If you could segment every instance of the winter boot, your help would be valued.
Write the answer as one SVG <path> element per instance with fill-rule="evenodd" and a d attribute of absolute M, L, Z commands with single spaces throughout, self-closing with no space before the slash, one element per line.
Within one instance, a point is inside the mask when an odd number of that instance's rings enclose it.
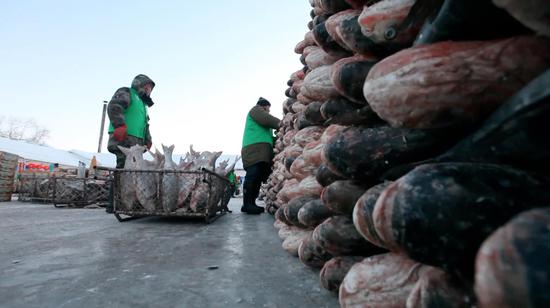
<path fill-rule="evenodd" d="M 241 212 L 244 212 L 248 214 L 259 214 L 263 212 L 264 210 L 263 208 L 256 205 L 255 202 L 255 197 L 249 193 L 248 194 L 245 190 L 245 194 L 243 198 L 243 205 L 241 208 Z"/>
<path fill-rule="evenodd" d="M 248 213 L 246 214 L 258 215 L 265 211 L 264 210 L 262 207 L 260 207 L 253 205 L 243 205 L 241 208 L 241 212 Z"/>

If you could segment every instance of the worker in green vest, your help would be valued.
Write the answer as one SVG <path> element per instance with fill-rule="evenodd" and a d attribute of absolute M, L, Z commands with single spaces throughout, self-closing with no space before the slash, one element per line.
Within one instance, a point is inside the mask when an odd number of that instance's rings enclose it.
<path fill-rule="evenodd" d="M 269 114 L 271 104 L 264 98 L 260 97 L 257 103 L 249 112 L 246 119 L 241 152 L 243 164 L 246 174 L 243 186 L 243 205 L 240 211 L 249 214 L 261 214 L 265 209 L 256 205 L 255 201 L 259 194 L 261 183 L 266 181 L 270 174 L 273 156 L 274 137 L 273 129 L 279 129 L 280 120 Z"/>
<path fill-rule="evenodd" d="M 141 74 L 135 77 L 132 82 L 130 88 L 126 87 L 119 88 L 115 93 L 109 103 L 107 109 L 110 122 L 109 129 L 108 151 L 116 155 L 116 168 L 124 168 L 126 156 L 117 146 L 122 146 L 128 148 L 134 145 L 145 145 L 149 150 L 152 144 L 152 140 L 149 129 L 149 123 L 148 108 L 154 104 L 150 96 L 155 84 L 150 78 L 145 75 Z M 113 213 L 113 193 L 110 189 L 109 196 L 109 202 L 106 208 L 106 213 Z"/>
<path fill-rule="evenodd" d="M 237 176 L 236 175 L 233 169 L 228 173 L 227 177 L 230 183 L 230 196 L 233 197 L 238 186 Z"/>
<path fill-rule="evenodd" d="M 113 96 L 107 107 L 110 124 L 109 131 L 108 151 L 116 155 L 117 168 L 124 168 L 126 158 L 124 154 L 117 146 L 129 147 L 136 145 L 144 145 L 150 148 L 152 144 L 152 141 L 149 129 L 149 123 L 148 108 L 154 104 L 150 96 L 155 84 L 150 78 L 145 75 L 141 74 L 136 76 L 133 80 L 130 88 L 126 87 L 119 88 Z"/>

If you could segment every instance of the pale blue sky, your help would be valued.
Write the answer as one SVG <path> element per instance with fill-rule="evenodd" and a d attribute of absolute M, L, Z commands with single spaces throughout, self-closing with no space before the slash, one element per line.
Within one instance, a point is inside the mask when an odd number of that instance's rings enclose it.
<path fill-rule="evenodd" d="M 162 143 L 176 145 L 176 153 L 186 152 L 189 144 L 194 144 L 195 150 L 222 150 L 227 154 L 239 154 L 245 115 L 261 95 L 272 102 L 272 114 L 281 118 L 286 83 L 291 73 L 303 67 L 293 49 L 308 30 L 307 25 L 311 8 L 308 0 L 255 1 L 251 0 L 171 1 L 70 1 L 66 0 L 4 2 L 0 11 L 0 98 L 2 106 L 0 117 L 32 118 L 50 130 L 49 145 L 62 149 L 97 150 L 103 100 L 109 100 L 117 88 L 129 85 L 135 74 L 144 73 L 157 82 L 152 97 L 156 104 L 150 109 L 151 129 L 155 147 Z M 106 135 L 101 150 L 106 152 Z"/>

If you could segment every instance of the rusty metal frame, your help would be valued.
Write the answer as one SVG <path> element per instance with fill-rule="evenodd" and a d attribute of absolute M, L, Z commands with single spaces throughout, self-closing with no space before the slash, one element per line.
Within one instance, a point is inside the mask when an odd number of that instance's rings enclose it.
<path fill-rule="evenodd" d="M 27 175 L 19 179 L 18 189 L 16 192 L 19 196 L 19 200 L 25 202 L 25 201 L 47 203 L 52 203 L 56 207 L 65 207 L 60 205 L 65 204 L 71 206 L 81 206 L 96 203 L 105 203 L 109 199 L 100 197 L 89 199 L 94 195 L 90 193 L 89 184 L 93 181 L 105 181 L 105 188 L 110 186 L 110 178 L 101 178 L 97 179 L 85 178 L 60 177 L 52 176 L 42 177 L 34 175 L 31 176 Z M 72 197 L 68 197 L 58 190 L 58 181 L 64 181 L 76 183 L 82 183 L 82 194 L 76 194 Z M 39 185 L 46 186 L 45 191 L 40 192 Z M 39 183 L 45 181 L 46 182 L 41 184 Z"/>
<path fill-rule="evenodd" d="M 207 224 L 212 222 L 228 212 L 230 212 L 227 206 L 230 198 L 226 198 L 230 183 L 228 179 L 216 173 L 204 168 L 199 171 L 166 170 L 162 169 L 156 170 L 133 170 L 98 167 L 98 169 L 109 171 L 112 179 L 111 186 L 113 198 L 111 201 L 113 203 L 114 215 L 120 222 L 151 216 L 172 217 L 203 218 Z M 162 186 L 163 175 L 168 173 L 175 173 L 181 175 L 186 175 L 199 176 L 201 182 L 208 184 L 208 197 L 205 208 L 198 212 L 182 211 L 166 212 L 161 208 L 162 200 Z M 159 174 L 156 188 L 158 197 L 155 201 L 156 207 L 154 211 L 149 211 L 143 208 L 136 199 L 130 211 L 121 206 L 121 175 L 127 173 L 134 173 Z"/>

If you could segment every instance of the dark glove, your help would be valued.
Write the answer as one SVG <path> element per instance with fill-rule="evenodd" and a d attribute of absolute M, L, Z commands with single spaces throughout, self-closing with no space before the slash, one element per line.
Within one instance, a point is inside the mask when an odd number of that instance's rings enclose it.
<path fill-rule="evenodd" d="M 113 135 L 114 139 L 120 142 L 121 141 L 125 140 L 127 136 L 127 128 L 125 124 L 122 125 L 114 129 Z"/>
<path fill-rule="evenodd" d="M 147 143 L 146 146 L 148 150 L 150 150 L 152 146 L 152 144 L 151 143 Z"/>

